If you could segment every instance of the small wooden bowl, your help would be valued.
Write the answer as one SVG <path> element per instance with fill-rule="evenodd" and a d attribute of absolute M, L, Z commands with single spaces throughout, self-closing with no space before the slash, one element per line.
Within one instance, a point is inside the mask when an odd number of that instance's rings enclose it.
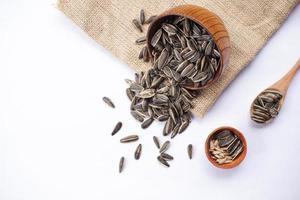
<path fill-rule="evenodd" d="M 247 145 L 246 140 L 243 135 L 240 131 L 234 128 L 226 126 L 223 126 L 216 129 L 211 133 L 209 135 L 207 138 L 205 145 L 205 152 L 208 159 L 213 165 L 219 168 L 226 169 L 234 168 L 235 167 L 239 165 L 244 159 L 246 155 L 247 151 Z M 235 134 L 237 136 L 238 136 L 242 143 L 243 147 L 243 151 L 230 163 L 222 164 L 218 164 L 212 157 L 211 159 L 211 154 L 209 151 L 210 146 L 210 142 L 215 136 L 215 135 L 221 131 L 225 131 L 223 130 L 228 130 Z"/>
<path fill-rule="evenodd" d="M 154 49 L 153 48 L 150 43 L 152 38 L 155 33 L 161 26 L 164 21 L 169 19 L 175 16 L 180 16 L 185 17 L 197 23 L 202 27 L 206 29 L 213 39 L 221 55 L 220 66 L 213 79 L 212 79 L 202 86 L 198 83 L 195 83 L 184 85 L 187 89 L 195 90 L 202 89 L 207 87 L 219 79 L 223 71 L 228 65 L 229 61 L 230 49 L 230 42 L 229 35 L 222 20 L 215 14 L 205 8 L 193 5 L 184 5 L 176 7 L 167 10 L 157 17 L 155 21 L 152 22 L 148 29 L 147 36 L 147 44 L 150 53 Z M 153 54 L 149 53 L 151 57 Z"/>

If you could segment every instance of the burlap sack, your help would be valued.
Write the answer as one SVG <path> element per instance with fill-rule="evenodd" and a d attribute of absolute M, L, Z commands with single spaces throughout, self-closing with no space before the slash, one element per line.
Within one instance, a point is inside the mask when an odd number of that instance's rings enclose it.
<path fill-rule="evenodd" d="M 90 36 L 98 43 L 103 46 L 134 69 L 138 71 L 145 70 L 152 66 L 136 59 L 141 47 L 134 44 L 135 40 L 143 35 L 136 30 L 131 23 L 132 19 L 137 17 L 141 8 L 144 8 L 147 16 L 154 14 L 158 14 L 171 7 L 184 4 L 195 4 L 206 8 L 217 14 L 224 22 L 229 32 L 231 39 L 232 50 L 229 67 L 225 70 L 219 81 L 214 84 L 203 92 L 201 96 L 195 100 L 194 114 L 201 117 L 205 114 L 222 92 L 235 77 L 254 57 L 270 37 L 279 27 L 282 22 L 286 19 L 288 15 L 299 0 L 58 0 L 58 8 L 70 18 Z"/>

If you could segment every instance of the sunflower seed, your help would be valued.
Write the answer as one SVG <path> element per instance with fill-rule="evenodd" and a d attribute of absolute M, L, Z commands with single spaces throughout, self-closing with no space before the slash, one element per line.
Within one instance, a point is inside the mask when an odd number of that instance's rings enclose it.
<path fill-rule="evenodd" d="M 129 89 L 131 88 L 127 88 L 126 91 L 127 96 L 129 99 L 129 100 L 133 101 L 132 100 L 134 96 L 133 92 Z"/>
<path fill-rule="evenodd" d="M 171 130 L 171 126 L 169 120 L 170 119 L 169 117 L 165 124 L 163 130 L 163 136 L 166 136 L 171 133 L 172 129 Z M 170 121 L 173 122 L 172 119 Z"/>
<path fill-rule="evenodd" d="M 121 128 L 122 126 L 122 122 L 118 122 L 115 126 L 111 134 L 112 136 L 116 134 Z"/>
<path fill-rule="evenodd" d="M 191 63 L 190 64 L 186 66 L 184 70 L 181 72 L 181 76 L 187 76 L 191 71 L 194 67 L 194 65 L 195 64 Z"/>
<path fill-rule="evenodd" d="M 158 138 L 155 136 L 153 136 L 153 140 L 157 148 L 160 149 L 160 144 Z"/>
<path fill-rule="evenodd" d="M 162 153 L 166 152 L 168 149 L 170 145 L 170 143 L 171 142 L 167 141 L 166 142 L 165 141 L 161 147 L 159 152 Z"/>
<path fill-rule="evenodd" d="M 144 62 L 148 62 L 150 58 L 149 59 L 149 54 L 148 49 L 149 48 L 145 47 L 143 49 L 142 55 L 143 53 L 143 57 L 142 57 Z"/>
<path fill-rule="evenodd" d="M 155 94 L 155 90 L 153 89 L 146 89 L 142 91 L 138 94 L 137 93 L 137 97 L 142 98 L 150 98 L 154 96 Z"/>
<path fill-rule="evenodd" d="M 154 120 L 153 118 L 150 118 L 148 119 L 141 124 L 141 128 L 145 129 L 149 127 L 152 123 Z"/>
<path fill-rule="evenodd" d="M 138 135 L 130 135 L 128 136 L 127 136 L 121 139 L 120 142 L 123 143 L 133 142 L 138 140 L 139 139 Z"/>
<path fill-rule="evenodd" d="M 139 160 L 140 156 L 141 156 L 142 146 L 143 145 L 139 144 L 136 149 L 134 155 L 134 156 L 136 160 Z"/>
<path fill-rule="evenodd" d="M 159 115 L 157 118 L 158 121 L 164 121 L 168 120 L 169 116 L 167 115 Z"/>
<path fill-rule="evenodd" d="M 207 56 L 211 55 L 213 48 L 213 44 L 214 46 L 213 40 L 210 40 L 210 41 L 207 45 L 205 49 L 205 55 L 207 55 Z"/>
<path fill-rule="evenodd" d="M 124 157 L 121 157 L 119 163 L 119 172 L 120 174 L 123 170 L 124 166 L 124 159 L 125 161 Z"/>
<path fill-rule="evenodd" d="M 169 163 L 164 159 L 160 156 L 158 156 L 157 159 L 160 163 L 167 167 L 170 167 Z"/>
<path fill-rule="evenodd" d="M 160 55 L 158 59 L 158 64 L 157 62 L 158 68 L 158 69 L 162 69 L 162 68 L 165 64 L 167 60 L 168 56 L 168 52 L 165 48 Z"/>
<path fill-rule="evenodd" d="M 151 40 L 151 44 L 154 48 L 156 46 L 160 39 L 162 35 L 162 29 L 159 29 L 153 36 Z"/>
<path fill-rule="evenodd" d="M 146 36 L 142 36 L 144 37 L 139 38 L 134 42 L 139 45 L 141 44 L 145 44 L 146 42 Z"/>
<path fill-rule="evenodd" d="M 145 13 L 143 9 L 141 9 L 140 12 L 140 21 L 142 25 L 145 23 Z"/>
<path fill-rule="evenodd" d="M 113 108 L 115 108 L 115 106 L 113 102 L 107 97 L 103 97 L 103 101 L 109 106 Z"/>
<path fill-rule="evenodd" d="M 143 32 L 143 31 L 142 27 L 140 23 L 137 19 L 133 19 L 132 22 L 137 29 L 141 32 Z"/>
<path fill-rule="evenodd" d="M 144 117 L 143 117 L 140 115 L 139 114 L 137 111 L 131 111 L 131 114 L 137 121 L 142 122 L 144 121 Z"/>
<path fill-rule="evenodd" d="M 145 24 L 149 24 L 153 22 L 156 18 L 158 16 L 154 15 L 152 16 L 150 16 L 145 22 Z"/>
<path fill-rule="evenodd" d="M 192 144 L 189 144 L 187 148 L 189 159 L 192 159 L 193 149 L 193 148 Z"/>
<path fill-rule="evenodd" d="M 173 35 L 177 33 L 177 29 L 174 25 L 165 23 L 162 25 L 162 29 L 168 33 L 169 35 Z"/>
<path fill-rule="evenodd" d="M 164 160 L 169 161 L 173 160 L 174 159 L 173 156 L 170 155 L 166 153 L 161 153 L 160 155 Z"/>

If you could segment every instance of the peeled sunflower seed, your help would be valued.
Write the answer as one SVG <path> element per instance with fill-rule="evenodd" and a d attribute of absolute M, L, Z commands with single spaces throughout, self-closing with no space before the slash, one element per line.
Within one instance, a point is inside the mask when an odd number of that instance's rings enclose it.
<path fill-rule="evenodd" d="M 146 89 L 142 91 L 138 94 L 136 96 L 140 98 L 150 98 L 154 96 L 155 94 L 155 89 Z"/>

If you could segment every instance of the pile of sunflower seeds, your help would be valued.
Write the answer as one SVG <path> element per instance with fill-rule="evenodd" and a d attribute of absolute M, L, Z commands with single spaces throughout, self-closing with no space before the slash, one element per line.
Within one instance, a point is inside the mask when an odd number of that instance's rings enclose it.
<path fill-rule="evenodd" d="M 131 101 L 131 115 L 140 122 L 142 122 L 141 127 L 144 129 L 150 126 L 155 119 L 165 123 L 163 131 L 164 136 L 171 134 L 171 138 L 174 138 L 178 133 L 182 133 L 188 126 L 192 117 L 190 110 L 192 107 L 192 100 L 197 96 L 197 92 L 189 91 L 177 85 L 175 81 L 168 79 L 159 75 L 155 69 L 151 69 L 144 73 L 136 74 L 136 78 L 135 81 L 131 81 L 127 80 L 129 87 L 126 91 L 128 97 Z"/>
<path fill-rule="evenodd" d="M 153 57 L 152 63 L 153 67 L 148 71 L 135 74 L 135 80 L 125 79 L 129 86 L 126 90 L 126 94 L 131 102 L 131 115 L 140 122 L 142 122 L 141 127 L 146 128 L 150 126 L 154 120 L 165 121 L 165 125 L 163 131 L 163 135 L 165 136 L 170 134 L 172 138 L 186 130 L 192 118 L 191 112 L 192 104 L 192 100 L 200 94 L 200 91 L 192 91 L 185 88 L 184 85 L 190 83 L 204 85 L 213 79 L 219 68 L 220 62 L 220 54 L 213 40 L 206 30 L 187 18 L 179 17 L 174 17 L 173 19 L 165 21 L 152 37 L 151 42 L 153 49 L 151 53 Z M 147 62 L 150 60 L 149 49 L 145 45 L 139 54 L 139 58 Z M 146 36 L 136 40 L 136 44 L 146 44 Z M 141 25 L 144 17 L 140 17 L 140 26 L 134 23 L 137 28 L 142 30 Z M 140 16 L 145 15 L 142 9 Z M 135 18 L 134 22 L 139 22 Z"/>
<path fill-rule="evenodd" d="M 283 96 L 282 95 L 279 91 L 270 89 L 267 89 L 259 95 L 257 97 L 254 101 L 252 110 L 251 115 L 251 119 L 256 122 L 259 123 L 266 123 L 270 121 L 278 115 L 280 107 L 280 102 Z"/>
<path fill-rule="evenodd" d="M 241 141 L 236 135 L 231 132 L 227 130 L 225 130 L 216 134 L 216 135 L 210 142 L 209 152 L 211 153 L 211 157 L 219 164 L 223 164 L 230 163 L 243 151 L 243 145 Z"/>

